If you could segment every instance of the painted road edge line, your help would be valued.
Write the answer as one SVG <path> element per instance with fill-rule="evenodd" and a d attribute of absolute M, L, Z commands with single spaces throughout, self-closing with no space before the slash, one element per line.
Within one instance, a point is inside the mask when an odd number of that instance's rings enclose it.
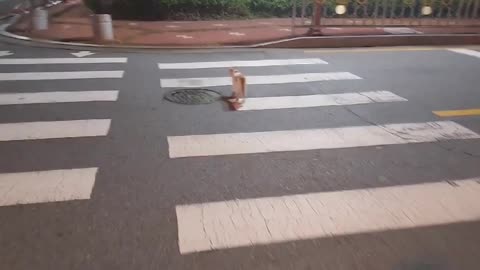
<path fill-rule="evenodd" d="M 371 91 L 369 92 L 360 92 L 336 94 L 310 95 L 294 96 L 263 97 L 247 98 L 246 97 L 244 105 L 237 110 L 239 111 L 262 110 L 275 109 L 302 108 L 312 107 L 333 106 L 352 105 L 374 103 L 408 101 L 408 100 L 393 93 L 388 91 Z"/>
<path fill-rule="evenodd" d="M 455 110 L 435 111 L 433 111 L 434 114 L 440 117 L 449 117 L 468 116 L 475 116 L 480 115 L 480 108 L 478 109 L 473 109 Z"/>
<path fill-rule="evenodd" d="M 90 64 L 113 63 L 127 63 L 127 58 L 6 58 L 4 59 L 0 59 L 0 65 L 23 65 L 44 64 Z"/>
<path fill-rule="evenodd" d="M 110 119 L 90 119 L 88 120 L 56 121 L 12 123 L 0 124 L 0 142 L 5 141 L 31 140 L 44 139 L 71 138 L 80 137 L 85 137 L 106 136 L 109 132 L 111 121 Z"/>
<path fill-rule="evenodd" d="M 93 189 L 98 168 L 84 168 L 80 169 L 56 170 L 28 172 L 14 173 L 4 173 L 0 174 L 0 194 L 3 194 L 0 198 L 0 206 L 8 206 L 15 205 L 53 202 L 90 199 L 91 195 Z"/>
<path fill-rule="evenodd" d="M 75 79 L 85 79 L 108 78 L 122 78 L 124 74 L 124 71 L 121 71 L 82 71 L 60 72 L 34 72 L 12 73 L 0 73 L 0 81 L 11 81 L 34 80 L 52 80 Z"/>
<path fill-rule="evenodd" d="M 264 84 L 301 83 L 336 80 L 353 80 L 362 79 L 362 78 L 349 72 L 326 72 L 324 73 L 312 73 L 292 74 L 276 75 L 254 76 L 247 76 L 247 85 Z M 232 81 L 231 77 L 205 77 L 203 78 L 186 78 L 164 79 L 160 79 L 161 87 L 190 88 L 191 87 L 207 87 L 231 85 Z"/>
<path fill-rule="evenodd" d="M 31 104 L 59 103 L 83 102 L 104 101 L 116 101 L 118 98 L 118 91 L 113 90 L 111 91 L 79 91 L 57 92 L 46 92 L 24 93 L 0 93 L 0 105 L 8 105 Z"/>
<path fill-rule="evenodd" d="M 334 128 L 278 131 L 243 133 L 217 134 L 182 136 L 171 136 L 167 137 L 170 158 L 228 155 L 296 151 L 348 148 L 373 146 L 431 142 L 444 140 L 465 139 L 479 139 L 480 135 L 452 121 L 440 121 L 436 122 L 391 124 L 375 126 L 353 126 Z"/>
<path fill-rule="evenodd" d="M 461 48 L 452 48 L 447 50 L 449 50 L 449 51 L 461 54 L 472 56 L 479 58 L 480 58 L 480 52 L 474 50 Z"/>
<path fill-rule="evenodd" d="M 195 69 L 218 68 L 243 67 L 260 67 L 271 66 L 294 65 L 301 65 L 324 64 L 328 64 L 327 62 L 322 60 L 318 58 L 306 58 L 304 59 L 268 59 L 262 60 L 240 61 L 229 61 L 207 62 L 200 62 L 178 63 L 159 63 L 158 65 L 159 69 Z"/>
<path fill-rule="evenodd" d="M 460 180 L 409 185 L 341 191 L 314 193 L 276 197 L 237 200 L 176 206 L 179 250 L 181 254 L 231 248 L 337 236 L 432 226 L 454 223 L 476 221 L 480 220 L 480 205 L 478 201 L 480 194 L 480 177 Z"/>

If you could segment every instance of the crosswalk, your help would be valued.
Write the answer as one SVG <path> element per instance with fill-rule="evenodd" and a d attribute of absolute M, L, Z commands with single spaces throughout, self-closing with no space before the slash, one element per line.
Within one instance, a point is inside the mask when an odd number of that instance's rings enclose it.
<path fill-rule="evenodd" d="M 112 78 L 123 78 L 124 72 L 122 71 L 75 71 L 71 72 L 32 72 L 10 73 L 0 73 L 0 81 L 17 81 L 21 80 L 26 81 L 49 80 L 58 80 L 81 79 L 98 79 L 105 78 L 103 79 Z"/>
<path fill-rule="evenodd" d="M 49 64 L 94 64 L 117 63 L 127 63 L 127 58 L 118 57 L 116 58 L 8 58 L 0 59 L 0 65 L 28 65 Z"/>
<path fill-rule="evenodd" d="M 0 198 L 0 206 L 5 206 L 23 204 L 42 203 L 85 199 L 89 199 L 94 185 L 98 168 L 83 168 L 79 169 L 57 170 L 28 172 L 0 174 L 0 190 L 4 191 L 8 189 L 8 192 L 3 192 Z"/>
<path fill-rule="evenodd" d="M 319 129 L 241 133 L 182 136 L 172 136 L 168 138 L 170 158 L 225 155 L 296 151 L 360 147 L 386 145 L 431 142 L 455 139 L 479 139 L 479 135 L 451 121 L 441 121 L 437 122 L 391 124 L 387 125 L 347 127 Z"/>
<path fill-rule="evenodd" d="M 179 235 L 179 249 L 182 254 L 212 250 L 299 240 L 323 237 L 337 236 L 360 233 L 412 228 L 460 222 L 476 221 L 479 217 L 480 207 L 477 201 L 480 193 L 480 178 L 446 182 L 344 191 L 317 193 L 298 195 L 229 201 L 189 205 L 181 205 L 176 207 Z"/>
<path fill-rule="evenodd" d="M 347 72 L 330 72 L 326 73 L 313 73 L 293 74 L 279 75 L 257 76 L 248 76 L 248 85 L 265 85 L 276 84 L 297 83 L 301 83 L 338 80 L 358 80 L 363 78 Z M 209 78 L 192 78 L 170 79 L 161 79 L 159 84 L 163 87 L 191 88 L 192 87 L 203 87 L 226 86 L 231 84 L 231 77 L 211 77 Z"/>
<path fill-rule="evenodd" d="M 453 49 L 448 49 L 449 51 L 457 53 L 466 55 L 471 56 L 478 58 L 480 58 L 480 52 L 478 51 L 473 50 L 469 49 L 461 48 L 451 48 Z"/>
<path fill-rule="evenodd" d="M 34 104 L 57 103 L 85 102 L 100 101 L 116 101 L 118 98 L 118 91 L 112 90 L 114 91 L 105 90 L 107 91 L 79 91 L 71 92 L 67 91 L 51 92 L 23 93 L 0 93 L 0 105 Z"/>
<path fill-rule="evenodd" d="M 0 73 L 0 86 L 3 81 L 8 82 L 9 88 L 1 87 L 0 96 L 0 105 L 6 109 L 20 106 L 26 113 L 33 104 L 41 104 L 51 109 L 58 104 L 69 103 L 84 104 L 90 102 L 104 104 L 118 101 L 119 91 L 111 89 L 98 89 L 92 90 L 82 89 L 80 84 L 76 90 L 72 92 L 72 87 L 68 87 L 68 92 L 61 88 L 62 84 L 51 84 L 47 91 L 36 90 L 23 91 L 21 87 L 17 90 L 15 86 L 26 81 L 31 81 L 35 84 L 73 80 L 90 81 L 97 82 L 104 79 L 121 79 L 124 75 L 123 64 L 127 63 L 127 58 L 120 57 L 112 58 L 90 58 L 0 58 L 0 67 L 21 66 L 22 72 L 8 72 Z M 31 170 L 0 173 L 0 206 L 79 200 L 89 199 L 94 188 L 98 167 L 76 168 L 61 168 L 36 171 Z M 27 142 L 49 139 L 53 146 L 56 139 L 69 139 L 69 143 L 75 144 L 75 138 L 94 138 L 108 136 L 112 122 L 108 114 L 102 119 L 81 119 L 46 121 L 0 123 L 0 147 L 4 144 L 11 142 Z M 109 70 L 100 69 L 101 64 L 118 65 L 119 69 Z M 48 71 L 36 72 L 29 71 L 37 65 L 45 65 Z M 86 70 L 85 64 L 95 64 L 95 70 Z M 59 71 L 65 67 L 78 69 L 75 71 Z"/>
<path fill-rule="evenodd" d="M 442 178 L 433 183 L 342 191 L 300 194 L 296 195 L 178 205 L 176 209 L 178 232 L 178 246 L 181 254 L 293 241 L 358 233 L 411 228 L 477 220 L 480 215 L 480 208 L 472 207 L 465 211 L 480 194 L 480 179 L 458 179 L 446 182 Z M 262 130 L 232 133 L 186 134 L 168 136 L 169 157 L 175 160 L 215 157 L 220 158 L 231 155 L 267 154 L 278 152 L 304 151 L 428 143 L 455 140 L 480 140 L 480 135 L 454 121 L 432 121 L 428 122 L 407 122 L 326 128 L 285 130 Z M 265 110 L 302 110 L 315 107 L 320 110 L 324 107 L 357 105 L 372 106 L 382 103 L 409 103 L 407 99 L 395 93 L 395 89 L 361 89 L 365 91 L 334 94 L 318 93 L 307 95 L 291 92 L 289 96 L 259 97 L 256 92 L 253 97 L 247 97 L 244 106 L 238 111 L 228 113 L 243 115 L 248 110 L 251 118 Z M 161 78 L 160 85 L 164 88 L 186 88 L 227 86 L 231 84 L 231 77 L 198 77 L 192 78 L 181 76 L 182 71 L 194 70 L 198 73 L 204 70 L 235 67 L 262 67 L 262 74 L 274 66 L 322 65 L 326 67 L 329 63 L 317 58 L 302 59 L 274 59 L 254 61 L 233 60 L 218 62 L 158 63 L 159 70 L 174 70 L 179 78 Z M 334 70 L 329 72 L 277 74 L 246 77 L 250 93 L 254 92 L 256 85 L 282 85 L 311 83 L 320 85 L 325 81 L 333 82 L 365 79 L 351 72 Z"/>
<path fill-rule="evenodd" d="M 196 69 L 219 68 L 242 67 L 257 67 L 274 66 L 297 65 L 304 65 L 325 64 L 329 64 L 325 61 L 317 58 L 306 59 L 286 59 L 266 60 L 230 61 L 208 62 L 200 62 L 178 63 L 159 63 L 158 65 L 159 69 Z"/>
<path fill-rule="evenodd" d="M 241 111 L 278 109 L 301 108 L 331 106 L 354 105 L 373 103 L 383 103 L 392 102 L 407 101 L 406 99 L 387 91 L 374 91 L 372 92 L 344 93 L 342 94 L 316 95 L 283 96 L 277 97 L 268 97 L 246 98 L 246 103 L 237 110 Z"/>

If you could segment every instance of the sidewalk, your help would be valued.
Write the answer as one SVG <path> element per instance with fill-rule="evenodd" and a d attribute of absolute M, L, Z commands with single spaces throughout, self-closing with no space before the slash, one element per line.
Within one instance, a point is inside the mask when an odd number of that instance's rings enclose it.
<path fill-rule="evenodd" d="M 292 22 L 290 18 L 274 18 L 272 19 L 232 20 L 220 21 L 114 21 L 116 44 L 121 45 L 172 46 L 211 46 L 234 45 L 248 45 L 297 37 L 305 36 L 309 29 L 305 27 L 291 28 Z M 94 43 L 90 20 L 90 12 L 79 0 L 49 8 L 50 20 L 50 27 L 48 31 L 34 32 L 29 31 L 30 15 L 26 15 L 9 28 L 10 32 L 23 36 L 58 41 Z M 322 31 L 322 36 L 339 36 L 337 37 L 370 35 L 441 34 L 480 34 L 480 21 L 476 26 L 435 26 L 424 27 L 416 26 L 411 28 L 403 27 L 358 26 L 324 27 Z M 359 20 L 344 19 L 354 24 Z M 331 18 L 331 22 L 326 19 L 327 24 L 337 22 Z M 298 24 L 301 19 L 297 19 Z"/>

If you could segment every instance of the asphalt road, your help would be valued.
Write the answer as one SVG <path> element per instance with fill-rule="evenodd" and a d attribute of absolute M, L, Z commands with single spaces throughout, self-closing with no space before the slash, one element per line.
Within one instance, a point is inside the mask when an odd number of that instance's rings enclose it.
<path fill-rule="evenodd" d="M 295 130 L 330 130 L 342 127 L 383 126 L 388 124 L 451 121 L 474 133 L 480 133 L 480 116 L 438 117 L 432 111 L 474 109 L 480 107 L 480 58 L 439 48 L 389 48 L 353 50 L 270 50 L 127 52 L 97 51 L 80 59 L 107 58 L 127 58 L 127 63 L 17 64 L 1 62 L 7 59 L 74 58 L 69 50 L 0 44 L 0 51 L 9 51 L 14 54 L 0 57 L 0 93 L 29 93 L 99 91 L 118 91 L 118 100 L 85 102 L 0 105 L 0 259 L 0 270 L 101 269 L 214 269 L 457 270 L 478 270 L 480 266 L 480 196 L 469 202 L 471 206 L 455 212 L 439 211 L 439 197 L 432 192 L 446 180 L 478 179 L 480 175 L 480 139 L 463 139 L 458 133 L 437 135 L 432 141 L 418 142 L 406 139 L 393 144 L 371 142 L 372 134 L 361 129 L 352 135 L 346 130 L 328 132 L 334 141 L 339 136 L 340 145 L 295 151 L 284 150 L 284 146 L 295 147 Z M 286 65 L 239 68 L 248 77 L 298 74 L 303 73 L 348 72 L 362 79 L 342 80 L 332 75 L 327 81 L 304 82 L 249 85 L 247 97 L 268 97 L 336 94 L 373 91 L 389 91 L 409 101 L 234 112 L 220 101 L 206 105 L 180 105 L 165 101 L 162 96 L 172 88 L 161 88 L 160 79 L 227 77 L 227 68 L 159 69 L 158 63 L 204 62 L 318 58 L 329 64 Z M 331 196 L 338 203 L 328 206 L 334 225 L 330 232 L 320 233 L 321 222 L 314 224 L 309 235 L 274 237 L 258 242 L 260 231 L 246 245 L 226 237 L 221 244 L 210 241 L 210 248 L 184 253 L 195 244 L 187 238 L 188 230 L 179 231 L 180 218 L 195 231 L 198 221 L 177 206 L 195 204 L 221 218 L 226 215 L 223 207 L 203 203 L 229 201 L 259 203 L 268 198 L 306 194 Z M 74 189 L 65 175 L 53 191 L 42 189 L 50 179 L 38 175 L 25 183 L 26 174 L 14 179 L 13 174 L 57 170 L 68 170 L 80 168 L 98 168 L 91 194 L 79 201 L 64 192 Z M 67 138 L 54 134 L 66 131 L 66 126 L 49 129 L 40 124 L 27 130 L 2 124 L 82 120 L 111 119 L 108 134 Z M 210 143 L 201 157 L 172 158 L 167 137 L 205 134 Z M 390 197 L 382 204 L 362 208 L 362 203 L 351 205 L 352 212 L 339 218 L 344 212 L 342 201 L 368 189 L 371 194 L 431 184 L 431 188 L 408 192 L 398 198 Z M 228 151 L 239 151 L 258 138 L 216 137 L 210 134 L 255 134 L 267 131 L 264 143 L 277 138 L 283 145 L 271 145 L 263 152 L 209 155 L 220 141 L 227 138 Z M 64 79 L 65 73 L 75 71 L 124 71 L 121 78 Z M 378 205 L 387 209 L 393 204 L 399 212 L 419 211 L 407 226 L 383 217 Z M 214 226 L 202 221 L 204 234 L 224 233 L 230 237 L 245 237 L 237 226 L 228 233 L 217 231 L 225 225 Z M 445 192 L 445 197 L 462 192 L 453 202 L 479 195 L 460 185 L 456 192 Z M 21 72 L 53 72 L 48 79 L 24 80 Z M 214 86 L 209 88 L 228 96 L 230 86 Z M 284 218 L 287 222 L 292 214 L 274 211 L 274 218 Z M 76 128 L 71 133 L 82 133 L 95 125 Z M 204 142 L 193 140 L 185 152 Z M 370 227 L 385 221 L 386 230 Z M 297 232 L 306 227 L 300 222 L 293 226 Z M 417 131 L 427 138 L 435 131 Z M 278 139 L 273 131 L 286 131 Z M 21 132 L 28 133 L 26 138 L 17 139 Z M 12 139 L 2 139 L 9 131 Z M 412 129 L 402 130 L 409 137 Z M 47 132 L 47 139 L 36 138 Z M 27 197 L 31 203 L 20 203 Z M 368 209 L 378 210 L 372 216 Z M 276 208 L 272 198 L 269 203 Z"/>
<path fill-rule="evenodd" d="M 7 15 L 13 9 L 18 5 L 19 5 L 25 2 L 26 1 L 20 0 L 1 0 L 0 3 L 0 16 L 3 15 Z"/>

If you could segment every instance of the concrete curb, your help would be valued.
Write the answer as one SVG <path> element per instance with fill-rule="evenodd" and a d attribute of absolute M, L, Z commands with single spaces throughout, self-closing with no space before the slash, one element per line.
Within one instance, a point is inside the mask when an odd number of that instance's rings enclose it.
<path fill-rule="evenodd" d="M 162 50 L 190 50 L 194 49 L 198 50 L 219 49 L 247 49 L 276 48 L 283 49 L 306 48 L 337 48 L 360 47 L 391 46 L 409 46 L 432 45 L 476 45 L 480 44 L 480 34 L 415 34 L 393 35 L 373 35 L 341 36 L 318 36 L 300 37 L 280 40 L 249 45 L 227 46 L 156 46 L 116 45 L 112 44 L 104 45 L 73 42 L 65 42 L 31 38 L 11 33 L 7 31 L 8 27 L 19 19 L 21 15 L 14 15 L 10 21 L 0 26 L 0 35 L 13 40 L 24 41 L 38 45 L 57 46 L 64 48 L 75 49 L 84 48 L 101 49 Z"/>
<path fill-rule="evenodd" d="M 302 37 L 279 41 L 272 43 L 265 43 L 259 45 L 263 48 L 331 48 L 354 47 L 397 46 L 413 46 L 436 45 L 476 45 L 480 44 L 480 34 L 408 34 L 404 35 L 379 35 L 357 36 L 313 37 Z"/>

